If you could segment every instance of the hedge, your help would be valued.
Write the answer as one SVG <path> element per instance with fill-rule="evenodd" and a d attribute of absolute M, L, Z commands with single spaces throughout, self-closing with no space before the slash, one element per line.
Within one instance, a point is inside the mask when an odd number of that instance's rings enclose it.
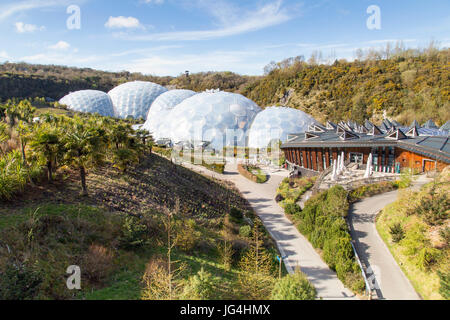
<path fill-rule="evenodd" d="M 338 278 L 349 288 L 355 292 L 359 293 L 363 291 L 365 286 L 361 271 L 356 261 L 351 244 L 351 236 L 345 218 L 349 211 L 348 193 L 340 186 L 335 186 L 330 189 L 313 197 L 307 201 L 303 210 L 298 212 L 295 217 L 297 227 L 302 234 L 305 235 L 314 247 L 321 250 L 323 259 L 332 270 L 336 271 Z"/>

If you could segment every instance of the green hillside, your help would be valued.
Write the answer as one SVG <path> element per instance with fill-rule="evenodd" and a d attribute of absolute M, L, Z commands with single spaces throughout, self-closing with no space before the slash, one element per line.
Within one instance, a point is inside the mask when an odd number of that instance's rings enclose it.
<path fill-rule="evenodd" d="M 354 62 L 338 61 L 331 65 L 320 65 L 299 61 L 285 67 L 278 66 L 266 76 L 248 85 L 242 93 L 262 106 L 284 103 L 288 106 L 306 111 L 322 121 L 328 120 L 337 121 L 350 118 L 361 121 L 366 118 L 370 118 L 375 121 L 381 118 L 384 110 L 401 123 L 410 124 L 415 118 L 422 123 L 431 118 L 439 125 L 445 123 L 450 117 L 450 50 L 446 50 L 420 53 L 402 52 L 389 59 L 368 58 L 363 60 Z"/>
<path fill-rule="evenodd" d="M 273 62 L 265 68 L 266 76 L 244 76 L 230 72 L 208 72 L 193 74 L 182 74 L 177 77 L 158 77 L 126 72 L 114 73 L 65 67 L 6 63 L 0 65 L 0 99 L 5 100 L 14 97 L 26 98 L 43 97 L 59 99 L 69 92 L 82 89 L 95 89 L 108 91 L 117 85 L 128 81 L 139 80 L 150 81 L 173 88 L 188 89 L 199 91 L 219 88 L 226 91 L 241 93 L 263 107 L 274 105 L 285 105 L 305 111 L 322 121 L 330 120 L 335 121 L 351 118 L 359 121 L 368 118 L 376 122 L 382 118 L 384 110 L 391 117 L 404 124 L 409 124 L 415 119 L 422 123 L 431 118 L 440 126 L 450 118 L 450 49 L 438 50 L 431 46 L 427 49 L 408 50 L 400 48 L 362 53 L 360 58 L 352 62 L 337 60 L 332 64 L 323 64 L 314 56 L 306 62 L 304 57 L 290 58 L 278 63 Z"/>

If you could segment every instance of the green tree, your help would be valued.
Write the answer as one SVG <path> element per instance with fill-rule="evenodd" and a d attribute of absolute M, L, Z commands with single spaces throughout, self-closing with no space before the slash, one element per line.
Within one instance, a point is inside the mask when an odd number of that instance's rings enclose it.
<path fill-rule="evenodd" d="M 205 271 L 202 266 L 200 271 L 195 275 L 189 278 L 184 288 L 181 298 L 185 300 L 211 300 L 214 296 L 216 289 L 213 277 L 210 273 Z"/>
<path fill-rule="evenodd" d="M 48 175 L 48 181 L 53 183 L 53 164 L 55 163 L 55 159 L 61 146 L 60 135 L 58 131 L 48 125 L 41 125 L 34 134 L 31 140 L 30 145 L 34 151 L 38 152 L 45 159 Z"/>
<path fill-rule="evenodd" d="M 252 238 L 249 249 L 243 256 L 239 264 L 242 273 L 239 276 L 239 281 L 241 293 L 245 299 L 255 300 L 266 299 L 269 297 L 274 283 L 273 270 L 273 259 L 267 252 L 263 245 L 262 236 L 260 229 L 262 224 L 257 220 L 254 225 L 252 233 Z"/>
<path fill-rule="evenodd" d="M 17 131 L 19 136 L 22 158 L 24 165 L 27 165 L 26 154 L 25 150 L 28 143 L 32 137 L 32 127 L 27 123 L 21 120 L 20 120 L 18 124 Z"/>
<path fill-rule="evenodd" d="M 79 172 L 81 182 L 82 194 L 85 197 L 88 193 L 86 179 L 87 169 L 94 167 L 102 162 L 105 156 L 103 141 L 96 127 L 87 126 L 76 120 L 75 122 L 70 130 L 66 135 L 64 142 L 64 147 L 65 153 L 64 158 L 64 162 L 71 167 Z"/>
<path fill-rule="evenodd" d="M 316 297 L 316 291 L 312 284 L 308 280 L 305 275 L 300 272 L 297 272 L 291 275 L 288 275 L 277 281 L 272 291 L 271 296 L 271 300 L 314 300 Z"/>

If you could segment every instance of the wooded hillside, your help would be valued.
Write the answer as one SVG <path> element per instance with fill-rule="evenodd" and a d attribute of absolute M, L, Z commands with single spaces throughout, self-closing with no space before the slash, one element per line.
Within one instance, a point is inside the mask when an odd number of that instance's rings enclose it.
<path fill-rule="evenodd" d="M 33 97 L 47 97 L 59 99 L 69 92 L 84 89 L 94 89 L 108 91 L 115 86 L 128 81 L 139 80 L 150 81 L 173 88 L 188 89 L 199 91 L 219 88 L 226 91 L 241 93 L 264 107 L 272 105 L 285 105 L 305 111 L 322 121 L 328 120 L 337 121 L 350 118 L 361 121 L 367 118 L 376 121 L 381 119 L 384 111 L 391 117 L 404 124 L 409 124 L 415 119 L 422 123 L 431 118 L 440 126 L 450 119 L 450 49 L 438 50 L 432 47 L 423 50 L 407 50 L 399 48 L 377 52 L 371 51 L 365 54 L 361 53 L 356 61 L 337 60 L 332 64 L 324 64 L 315 56 L 305 62 L 303 57 L 291 58 L 278 63 L 273 62 L 265 68 L 266 76 L 244 76 L 230 72 L 209 72 L 193 74 L 183 74 L 177 77 L 158 77 L 126 72 L 114 73 L 93 70 L 54 66 L 4 63 L 0 65 L 0 99 L 4 100 L 14 97 L 26 98 Z"/>

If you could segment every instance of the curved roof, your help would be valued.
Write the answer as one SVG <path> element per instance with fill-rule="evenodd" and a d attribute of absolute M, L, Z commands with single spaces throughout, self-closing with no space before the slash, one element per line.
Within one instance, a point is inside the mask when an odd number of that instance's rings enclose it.
<path fill-rule="evenodd" d="M 108 93 L 111 98 L 113 104 L 116 117 L 123 118 L 132 117 L 136 119 L 139 118 L 145 118 L 150 107 L 157 97 L 167 91 L 167 89 L 157 84 L 151 82 L 137 81 L 130 82 L 117 86 Z"/>
<path fill-rule="evenodd" d="M 161 138 L 169 138 L 175 143 L 183 141 L 205 141 L 210 142 L 212 147 L 219 148 L 232 145 L 245 146 L 247 131 L 254 118 L 261 110 L 254 102 L 241 95 L 225 92 L 204 92 L 193 96 L 183 101 L 174 108 L 160 127 L 156 135 Z"/>
<path fill-rule="evenodd" d="M 309 126 L 313 124 L 317 124 L 317 121 L 309 115 L 300 110 L 286 107 L 269 107 L 257 114 L 250 128 L 249 135 L 249 141 L 248 146 L 251 148 L 266 148 L 273 139 L 280 140 L 284 143 L 288 138 L 288 134 L 296 134 L 308 131 Z"/>
<path fill-rule="evenodd" d="M 164 120 L 168 115 L 173 108 L 184 100 L 193 96 L 198 93 L 190 90 L 171 90 L 158 96 L 151 106 L 147 115 L 146 121 L 143 128 L 152 133 L 156 133 L 159 127 Z M 153 138 L 159 138 L 158 136 Z"/>
<path fill-rule="evenodd" d="M 92 113 L 97 113 L 103 116 L 114 116 L 114 110 L 112 102 L 109 96 L 105 93 L 101 91 L 93 90 L 82 90 L 80 91 L 73 92 L 65 96 L 61 99 L 59 101 L 60 104 L 68 106 L 70 110 L 79 112 Z"/>

